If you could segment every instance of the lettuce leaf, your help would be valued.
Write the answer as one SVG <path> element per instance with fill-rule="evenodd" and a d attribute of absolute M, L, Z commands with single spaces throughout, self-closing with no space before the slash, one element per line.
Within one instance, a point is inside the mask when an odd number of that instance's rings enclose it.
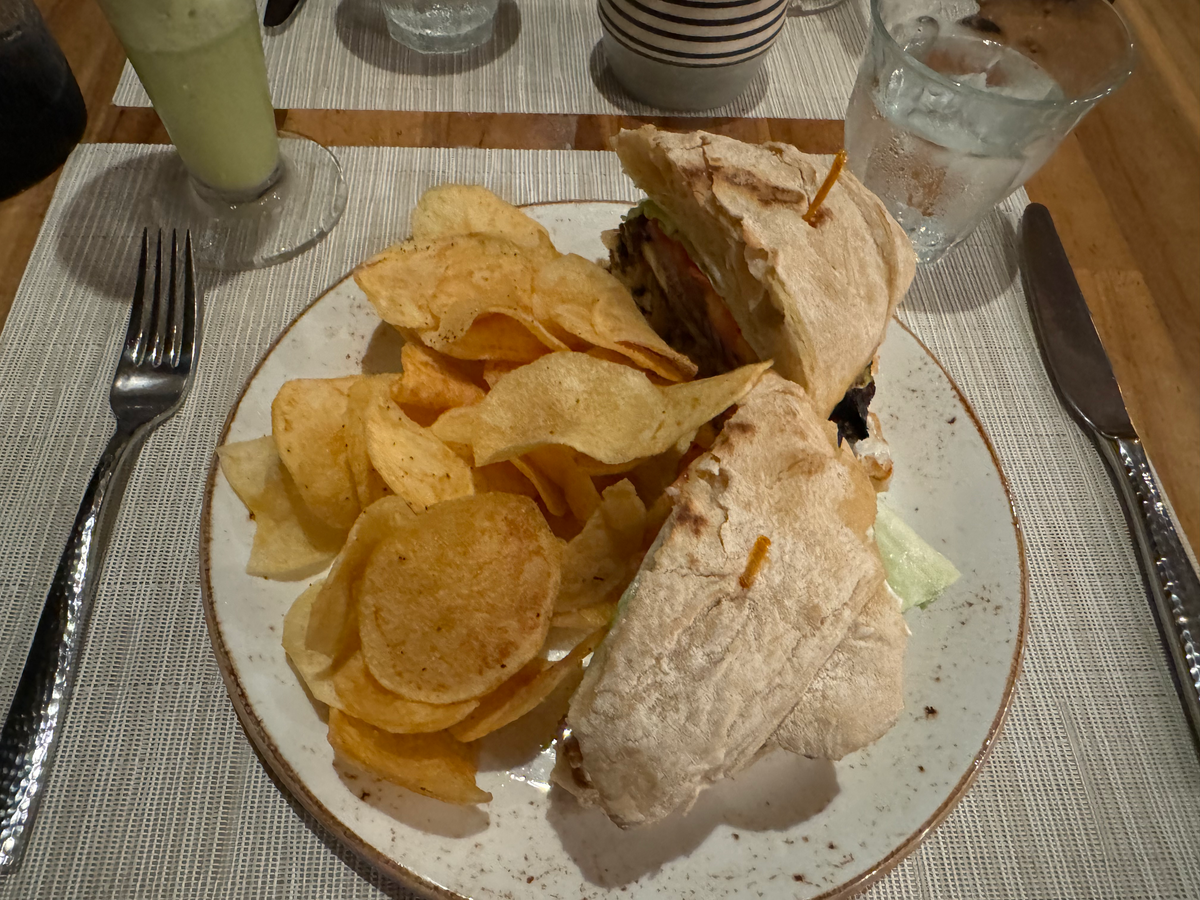
<path fill-rule="evenodd" d="M 877 516 L 874 529 L 874 536 L 884 564 L 888 584 L 901 600 L 902 612 L 914 606 L 924 607 L 935 600 L 960 577 L 959 571 L 948 559 L 923 540 L 920 536 L 883 502 L 877 498 Z"/>

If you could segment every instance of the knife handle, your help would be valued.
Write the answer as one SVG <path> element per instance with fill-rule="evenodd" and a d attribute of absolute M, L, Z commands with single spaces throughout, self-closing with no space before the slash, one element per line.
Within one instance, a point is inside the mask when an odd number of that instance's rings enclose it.
<path fill-rule="evenodd" d="M 1097 445 L 1114 478 L 1124 513 L 1135 543 L 1142 571 L 1149 590 L 1151 605 L 1198 752 L 1200 748 L 1200 582 L 1169 516 L 1140 440 L 1097 436 Z"/>

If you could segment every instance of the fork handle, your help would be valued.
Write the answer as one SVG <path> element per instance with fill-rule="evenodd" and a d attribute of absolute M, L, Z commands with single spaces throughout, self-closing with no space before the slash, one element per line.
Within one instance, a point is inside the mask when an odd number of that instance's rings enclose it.
<path fill-rule="evenodd" d="M 1136 438 L 1118 438 L 1095 435 L 1095 441 L 1114 479 L 1148 590 L 1151 608 L 1170 664 L 1171 671 L 1196 748 L 1200 753 L 1200 579 L 1188 560 L 1183 544 L 1171 521 L 1140 441 Z"/>
<path fill-rule="evenodd" d="M 103 556 L 128 475 L 147 430 L 118 428 L 104 451 L 88 485 L 49 590 L 16 691 L 0 737 L 0 876 L 18 867 L 34 821 L 56 749 L 66 708 L 72 692 L 81 648 L 96 591 Z"/>

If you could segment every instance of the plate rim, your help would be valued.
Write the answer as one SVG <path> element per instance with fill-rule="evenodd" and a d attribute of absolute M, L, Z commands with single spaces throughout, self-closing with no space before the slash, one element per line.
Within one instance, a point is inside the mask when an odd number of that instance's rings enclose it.
<path fill-rule="evenodd" d="M 203 497 L 199 535 L 200 592 L 206 627 L 221 677 L 241 725 L 272 780 L 281 784 L 317 822 L 368 864 L 376 867 L 405 887 L 440 900 L 471 900 L 466 896 L 427 879 L 365 842 L 310 791 L 284 758 L 254 711 L 236 674 L 217 620 L 212 592 L 210 559 L 212 499 L 220 464 L 216 449 L 224 444 L 246 394 L 260 370 L 286 336 L 324 298 L 353 278 L 353 270 L 320 293 L 289 321 L 262 354 L 246 378 L 228 412 L 209 461 Z M 844 900 L 874 885 L 914 851 L 949 815 L 973 785 L 1000 736 L 1015 693 L 1024 658 L 1028 627 L 1029 593 L 1026 543 L 1010 485 L 994 446 L 975 409 L 941 361 L 909 326 L 893 314 L 890 322 L 902 328 L 934 362 L 955 393 L 985 445 L 1004 491 L 1016 542 L 1020 573 L 1020 614 L 1013 655 L 999 707 L 980 748 L 967 769 L 942 802 L 918 828 L 870 868 L 811 900 Z M 630 207 L 621 201 L 576 199 L 522 205 L 522 208 L 591 203 L 603 203 Z"/>

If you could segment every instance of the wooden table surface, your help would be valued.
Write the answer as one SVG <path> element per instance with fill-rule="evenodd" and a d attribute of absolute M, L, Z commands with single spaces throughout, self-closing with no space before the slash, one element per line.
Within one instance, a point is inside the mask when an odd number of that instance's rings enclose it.
<path fill-rule="evenodd" d="M 1135 75 L 1116 95 L 1097 106 L 1027 186 L 1029 197 L 1050 207 L 1112 362 L 1132 417 L 1194 549 L 1200 547 L 1200 77 L 1200 5 L 1193 0 L 1144 0 L 1119 4 L 1137 37 L 1140 57 Z M 330 145 L 605 149 L 608 136 L 646 121 L 677 130 L 703 128 L 750 140 L 785 140 L 811 152 L 834 153 L 842 144 L 842 122 L 766 119 L 683 119 L 600 116 L 281 110 L 276 113 L 280 126 Z M 36 0 L 82 87 L 90 116 L 84 141 L 166 143 L 167 137 L 153 110 L 115 108 L 111 102 L 125 56 L 94 0 Z M 0 328 L 10 307 L 58 179 L 58 173 L 16 197 L 0 203 Z"/>

